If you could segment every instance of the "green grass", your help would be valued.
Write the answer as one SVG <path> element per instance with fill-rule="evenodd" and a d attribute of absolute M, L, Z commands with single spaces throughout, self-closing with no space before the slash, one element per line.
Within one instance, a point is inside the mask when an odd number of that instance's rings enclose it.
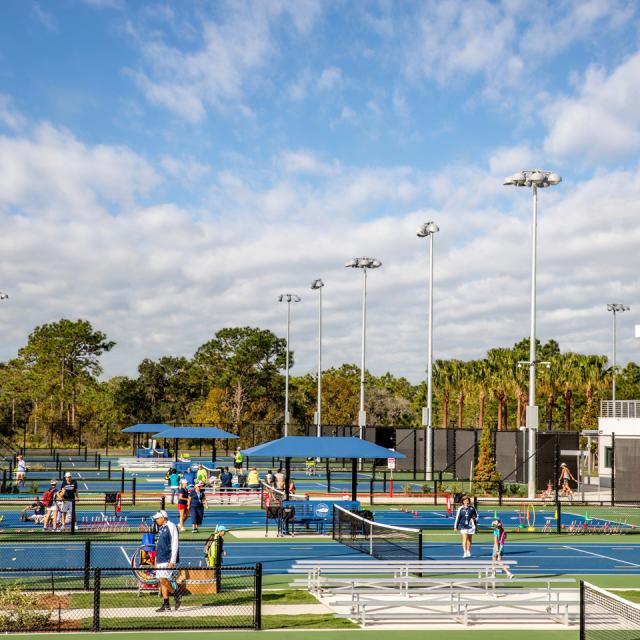
<path fill-rule="evenodd" d="M 145 595 L 139 597 L 137 592 L 115 592 L 103 591 L 100 596 L 100 607 L 105 608 L 142 608 L 151 606 L 159 602 L 156 596 Z M 236 592 L 228 593 L 222 592 L 221 594 L 211 595 L 190 595 L 184 597 L 184 603 L 189 606 L 199 604 L 232 605 L 251 604 L 253 600 L 252 594 L 245 594 Z M 263 605 L 284 604 L 318 604 L 316 598 L 306 591 L 289 589 L 287 590 L 272 590 L 263 592 L 262 601 Z M 89 608 L 93 606 L 93 593 L 82 592 L 70 594 L 70 608 Z"/>
<path fill-rule="evenodd" d="M 541 631 L 524 629 L 520 630 L 481 630 L 475 629 L 438 631 L 426 632 L 422 630 L 348 630 L 335 628 L 330 631 L 313 631 L 312 640 L 438 640 L 444 636 L 449 640 L 511 640 L 515 637 L 519 640 L 578 640 L 579 634 L 577 630 L 563 630 Z M 159 634 L 155 631 L 151 632 L 100 633 L 99 640 L 157 640 Z M 211 640 L 236 640 L 245 636 L 236 631 L 201 633 L 191 636 L 197 638 L 211 638 Z M 286 640 L 310 640 L 308 632 L 291 630 L 286 632 Z M 251 638 L 282 638 L 280 631 L 274 630 L 251 633 Z M 73 633 L 72 640 L 95 640 L 95 634 L 87 633 Z M 40 634 L 32 637 L 38 640 L 60 640 L 60 634 Z M 2 637 L 7 640 L 25 640 L 25 634 L 7 634 Z M 324 627 L 314 627 L 319 630 Z"/>

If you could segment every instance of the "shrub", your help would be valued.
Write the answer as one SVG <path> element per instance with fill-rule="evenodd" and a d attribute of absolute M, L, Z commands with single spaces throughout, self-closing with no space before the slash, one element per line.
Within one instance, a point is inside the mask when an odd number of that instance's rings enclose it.
<path fill-rule="evenodd" d="M 51 619 L 51 610 L 45 610 L 39 596 L 35 594 L 25 593 L 19 585 L 15 584 L 0 588 L 0 631 L 35 631 L 47 629 L 50 625 Z"/>

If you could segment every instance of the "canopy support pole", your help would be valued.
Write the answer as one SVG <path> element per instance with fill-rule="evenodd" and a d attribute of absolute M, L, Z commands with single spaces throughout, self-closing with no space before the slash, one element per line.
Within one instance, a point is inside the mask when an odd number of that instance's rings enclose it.
<path fill-rule="evenodd" d="M 212 440 L 212 447 L 211 462 L 215 463 L 216 461 L 216 444 L 215 440 Z"/>
<path fill-rule="evenodd" d="M 290 499 L 290 487 L 291 465 L 291 458 L 286 456 L 285 461 L 285 499 L 288 500 Z"/>
<path fill-rule="evenodd" d="M 351 461 L 352 465 L 352 481 L 351 500 L 356 502 L 357 498 L 357 481 L 358 463 L 358 459 L 352 457 Z"/>
<path fill-rule="evenodd" d="M 176 438 L 174 438 L 174 458 L 177 463 L 178 460 L 178 439 Z"/>

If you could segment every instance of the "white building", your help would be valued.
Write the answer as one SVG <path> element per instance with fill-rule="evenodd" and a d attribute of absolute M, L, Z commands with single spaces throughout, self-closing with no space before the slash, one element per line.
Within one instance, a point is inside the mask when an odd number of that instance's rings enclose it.
<path fill-rule="evenodd" d="M 612 448 L 613 436 L 617 442 L 620 439 L 640 439 L 640 400 L 621 400 L 611 401 L 601 401 L 600 416 L 598 420 L 598 468 L 601 486 L 611 486 Z"/>

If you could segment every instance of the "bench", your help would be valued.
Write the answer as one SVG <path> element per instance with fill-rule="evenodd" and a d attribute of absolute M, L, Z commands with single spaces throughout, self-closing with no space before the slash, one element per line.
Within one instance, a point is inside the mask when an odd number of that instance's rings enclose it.
<path fill-rule="evenodd" d="M 426 580 L 425 574 L 432 576 L 438 575 L 451 576 L 455 574 L 467 576 L 471 575 L 473 580 L 489 581 L 496 578 L 498 572 L 508 573 L 508 567 L 516 565 L 518 561 L 508 560 L 499 562 L 475 560 L 454 561 L 414 560 L 299 560 L 287 571 L 291 573 L 303 573 L 307 575 L 306 585 L 309 590 L 318 592 L 329 587 L 348 587 L 352 585 L 354 575 L 369 575 L 401 581 L 404 585 L 416 580 Z M 336 576 L 349 576 L 346 578 L 336 578 Z M 420 574 L 419 578 L 414 578 L 415 574 Z M 430 578 L 432 582 L 437 578 Z"/>
<path fill-rule="evenodd" d="M 426 597 L 408 599 L 403 596 L 393 599 L 375 598 L 369 594 L 366 600 L 360 594 L 353 600 L 328 602 L 329 606 L 349 607 L 349 613 L 336 613 L 337 617 L 357 619 L 364 628 L 368 622 L 395 620 L 423 622 L 434 619 L 452 619 L 466 626 L 473 621 L 533 620 L 538 621 L 545 615 L 551 620 L 568 626 L 577 618 L 570 616 L 570 607 L 579 605 L 579 593 L 578 589 L 564 590 L 551 589 L 523 592 L 506 589 L 494 590 L 490 595 L 456 591 L 433 593 Z M 405 611 L 397 611 L 400 607 Z"/>

